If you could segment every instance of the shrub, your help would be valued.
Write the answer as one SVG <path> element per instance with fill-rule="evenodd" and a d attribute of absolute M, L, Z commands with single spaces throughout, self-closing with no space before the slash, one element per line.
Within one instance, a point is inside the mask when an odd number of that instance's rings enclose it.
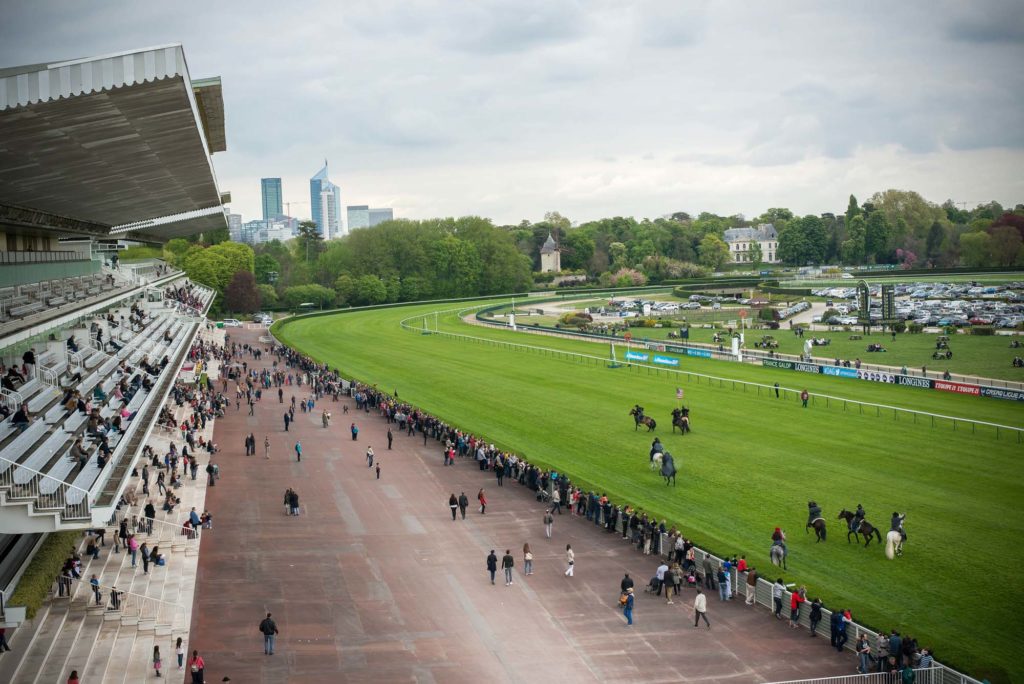
<path fill-rule="evenodd" d="M 972 335 L 983 336 L 991 336 L 995 334 L 995 330 L 993 326 L 985 326 L 981 325 L 972 327 L 971 332 Z"/>
<path fill-rule="evenodd" d="M 591 315 L 581 312 L 567 312 L 560 317 L 559 321 L 562 325 L 569 326 L 577 326 L 589 324 L 593 321 L 593 317 Z"/>
<path fill-rule="evenodd" d="M 41 606 L 48 596 L 57 576 L 69 554 L 69 549 L 77 544 L 81 538 L 80 532 L 61 532 L 48 535 L 39 550 L 33 558 L 8 601 L 9 606 L 26 606 L 26 616 L 29 620 L 34 617 Z"/>
<path fill-rule="evenodd" d="M 923 332 L 924 326 L 919 323 L 910 323 L 907 327 L 907 331 L 912 334 L 919 334 Z"/>
<path fill-rule="evenodd" d="M 900 320 L 893 323 L 891 327 L 894 332 L 898 333 L 902 333 L 906 331 L 907 325 L 905 321 Z"/>

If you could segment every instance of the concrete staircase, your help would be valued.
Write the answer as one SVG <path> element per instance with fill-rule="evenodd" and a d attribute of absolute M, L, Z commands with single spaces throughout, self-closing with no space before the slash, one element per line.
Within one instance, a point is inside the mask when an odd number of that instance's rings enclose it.
<path fill-rule="evenodd" d="M 150 565 L 149 574 L 143 574 L 141 558 L 133 569 L 130 556 L 124 549 L 115 554 L 113 543 L 118 525 L 107 526 L 106 543 L 98 560 L 84 555 L 82 579 L 73 583 L 71 598 L 53 596 L 34 620 L 34 629 L 20 629 L 14 634 L 13 651 L 0 658 L 0 680 L 21 684 L 64 684 L 72 670 L 77 670 L 82 682 L 110 684 L 141 682 L 152 676 L 152 653 L 154 645 L 160 645 L 164 672 L 176 678 L 177 666 L 174 648 L 177 637 L 183 637 L 187 649 L 198 561 L 199 539 L 191 540 L 180 534 L 181 524 L 193 506 L 200 512 L 204 510 L 206 487 L 205 473 L 200 473 L 195 481 L 186 476 L 183 487 L 175 491 L 183 502 L 173 514 L 158 511 L 152 537 L 141 530 L 136 539 L 158 547 L 166 559 L 166 566 Z M 111 586 L 125 593 L 120 611 L 109 610 L 109 596 Z M 103 604 L 97 607 L 88 581 L 96 573 L 103 591 Z M 155 434 L 148 441 L 159 454 L 166 450 L 169 437 Z M 135 514 L 141 520 L 145 499 L 139 495 L 140 506 L 123 513 L 130 521 Z M 131 610 L 131 604 L 157 606 L 160 610 Z M 203 438 L 212 437 L 213 421 L 209 421 Z M 128 487 L 141 489 L 138 478 L 133 478 Z"/>

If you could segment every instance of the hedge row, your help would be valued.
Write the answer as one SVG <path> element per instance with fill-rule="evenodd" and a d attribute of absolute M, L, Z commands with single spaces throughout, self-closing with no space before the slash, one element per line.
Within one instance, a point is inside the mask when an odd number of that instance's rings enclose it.
<path fill-rule="evenodd" d="M 69 550 L 81 540 L 81 533 L 72 531 L 49 534 L 23 574 L 7 603 L 12 606 L 26 606 L 26 618 L 32 619 L 49 595 L 56 578 L 69 555 Z"/>

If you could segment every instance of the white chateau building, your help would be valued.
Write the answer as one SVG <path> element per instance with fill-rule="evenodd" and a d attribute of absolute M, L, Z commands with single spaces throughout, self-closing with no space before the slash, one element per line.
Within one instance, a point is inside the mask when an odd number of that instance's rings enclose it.
<path fill-rule="evenodd" d="M 750 227 L 740 228 L 731 228 L 724 231 L 724 240 L 729 248 L 731 263 L 738 263 L 751 262 L 750 250 L 755 243 L 760 245 L 762 254 L 761 263 L 780 263 L 777 253 L 778 243 L 778 233 L 772 224 L 761 224 L 754 228 Z"/>

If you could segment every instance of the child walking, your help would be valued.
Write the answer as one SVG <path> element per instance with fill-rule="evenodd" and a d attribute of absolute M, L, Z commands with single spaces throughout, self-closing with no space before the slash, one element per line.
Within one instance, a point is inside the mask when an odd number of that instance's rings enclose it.
<path fill-rule="evenodd" d="M 153 654 L 153 667 L 155 671 L 155 675 L 158 677 L 161 677 L 161 667 L 162 665 L 160 651 L 158 645 L 155 644 Z"/>

